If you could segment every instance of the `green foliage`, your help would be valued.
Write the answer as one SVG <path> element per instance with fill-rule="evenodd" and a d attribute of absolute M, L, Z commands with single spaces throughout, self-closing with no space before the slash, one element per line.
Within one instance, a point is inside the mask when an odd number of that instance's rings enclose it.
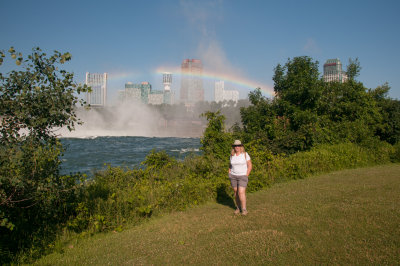
<path fill-rule="evenodd" d="M 400 101 L 398 100 L 388 98 L 387 95 L 390 89 L 389 83 L 386 83 L 381 86 L 379 86 L 373 90 L 369 90 L 368 94 L 369 93 L 376 102 L 378 107 L 379 107 L 382 115 L 382 121 L 378 127 L 376 135 L 380 137 L 380 139 L 386 141 L 392 145 L 400 141 Z"/>
<path fill-rule="evenodd" d="M 391 160 L 394 162 L 398 162 L 396 163 L 400 162 L 400 142 L 399 142 L 394 145 L 394 150 L 392 154 L 391 155 Z"/>
<path fill-rule="evenodd" d="M 349 63 L 347 67 L 346 74 L 349 80 L 352 81 L 360 74 L 361 68 L 360 63 L 358 59 L 359 58 L 354 59 L 354 60 L 350 58 L 349 61 Z"/>
<path fill-rule="evenodd" d="M 212 155 L 220 159 L 226 159 L 229 154 L 231 147 L 233 142 L 232 137 L 229 133 L 224 132 L 224 124 L 225 116 L 221 115 L 219 111 L 215 112 L 207 112 L 201 115 L 206 117 L 208 121 L 208 125 L 205 131 L 201 140 L 202 147 L 201 148 L 206 156 Z"/>
<path fill-rule="evenodd" d="M 1 144 L 19 141 L 21 137 L 21 130 L 26 130 L 28 135 L 37 140 L 48 140 L 54 137 L 53 131 L 55 127 L 64 127 L 73 128 L 75 123 L 77 122 L 74 107 L 78 100 L 75 94 L 85 91 L 87 87 L 78 85 L 73 80 L 73 74 L 63 70 L 58 70 L 58 65 L 70 60 L 72 56 L 68 53 L 62 54 L 56 51 L 49 57 L 38 48 L 34 48 L 32 54 L 26 59 L 23 58 L 21 53 L 18 53 L 18 60 L 21 64 L 22 70 L 18 71 L 14 70 L 6 74 L 0 74 L 0 110 L 2 123 L 0 132 L 2 133 Z M 13 48 L 9 50 L 12 57 L 17 54 Z"/>
<path fill-rule="evenodd" d="M 349 62 L 349 71 L 352 75 L 349 81 L 343 83 L 335 82 L 324 82 L 319 79 L 318 64 L 308 57 L 296 57 L 290 60 L 283 66 L 278 64 L 273 78 L 276 97 L 271 100 L 262 96 L 261 92 L 257 89 L 248 95 L 252 105 L 241 109 L 241 114 L 243 126 L 243 139 L 248 142 L 255 138 L 263 140 L 263 146 L 275 154 L 290 154 L 311 149 L 312 147 L 326 143 L 333 144 L 345 142 L 360 143 L 371 141 L 377 137 L 392 144 L 396 143 L 400 135 L 399 126 L 398 102 L 387 98 L 386 96 L 389 89 L 387 84 L 372 91 L 368 91 L 361 83 L 354 80 L 361 68 L 357 59 Z"/>
<path fill-rule="evenodd" d="M 317 100 L 320 94 L 319 86 L 320 84 L 318 68 L 318 61 L 313 62 L 311 57 L 303 56 L 301 57 L 296 57 L 291 60 L 289 59 L 287 63 L 282 67 L 279 63 L 275 69 L 275 73 L 273 77 L 274 83 L 274 90 L 279 101 L 287 102 L 294 107 L 302 110 L 309 109 L 313 109 L 316 105 Z M 280 115 L 286 114 L 289 110 L 282 109 Z"/>
<path fill-rule="evenodd" d="M 92 233 L 123 228 L 127 223 L 134 224 L 157 214 L 174 210 L 183 210 L 190 206 L 199 204 L 218 197 L 217 187 L 221 187 L 221 183 L 228 185 L 226 177 L 227 169 L 225 163 L 217 159 L 213 160 L 200 156 L 187 157 L 183 162 L 176 162 L 160 165 L 166 159 L 162 152 L 158 153 L 152 151 L 147 158 L 147 169 L 122 169 L 118 167 L 109 167 L 104 171 L 96 173 L 93 180 L 88 182 L 80 202 L 75 209 L 76 213 L 67 224 L 68 229 L 77 233 L 84 232 Z M 149 167 L 154 164 L 160 167 Z M 172 161 L 170 157 L 167 161 Z"/>
<path fill-rule="evenodd" d="M 244 131 L 252 135 L 262 132 L 268 137 L 273 138 L 275 133 L 275 128 L 274 119 L 276 115 L 276 111 L 272 106 L 272 102 L 261 94 L 261 90 L 258 88 L 254 91 L 249 93 L 249 98 L 252 105 L 246 108 L 241 108 L 240 110 Z"/>
<path fill-rule="evenodd" d="M 176 160 L 168 155 L 166 151 L 162 151 L 156 152 L 154 148 L 146 157 L 145 161 L 141 163 L 147 167 L 147 169 L 161 169 L 162 167 L 166 167 L 171 166 L 174 162 L 175 164 Z"/>
<path fill-rule="evenodd" d="M 0 239 L 1 249 L 8 254 L 1 262 L 7 262 L 12 255 L 35 244 L 40 250 L 57 229 L 58 224 L 66 221 L 74 206 L 69 203 L 74 202 L 79 192 L 79 186 L 76 182 L 80 176 L 60 176 L 58 170 L 60 162 L 59 157 L 63 151 L 61 144 L 57 141 L 54 130 L 61 127 L 72 129 L 77 122 L 74 107 L 78 100 L 75 94 L 85 91 L 87 87 L 74 84 L 73 75 L 64 70 L 58 70 L 58 66 L 72 59 L 69 53 L 62 54 L 56 51 L 49 57 L 38 48 L 33 49 L 32 54 L 25 58 L 12 47 L 8 52 L 11 59 L 15 60 L 18 70 L 14 70 L 7 73 L 0 73 L 0 197 Z M 6 56 L 6 52 L 1 51 L 1 64 Z"/>

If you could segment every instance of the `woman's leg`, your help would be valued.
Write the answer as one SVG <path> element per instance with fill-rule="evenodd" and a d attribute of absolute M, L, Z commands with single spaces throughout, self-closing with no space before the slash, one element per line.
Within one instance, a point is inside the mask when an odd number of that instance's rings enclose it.
<path fill-rule="evenodd" d="M 235 201 L 237 208 L 239 208 L 240 210 L 241 206 L 240 200 L 238 192 L 238 187 L 233 187 L 234 193 Z"/>
<path fill-rule="evenodd" d="M 237 193 L 238 194 L 239 202 L 242 204 L 237 206 L 241 206 L 241 208 L 242 212 L 246 210 L 247 210 L 246 205 L 246 197 L 245 190 L 246 192 L 246 187 L 240 187 L 239 185 Z"/>

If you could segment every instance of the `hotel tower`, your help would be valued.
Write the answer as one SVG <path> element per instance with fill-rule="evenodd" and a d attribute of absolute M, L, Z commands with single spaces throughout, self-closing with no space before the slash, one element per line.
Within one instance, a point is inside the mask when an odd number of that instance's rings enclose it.
<path fill-rule="evenodd" d="M 86 79 L 85 84 L 90 87 L 91 87 L 91 92 L 87 92 L 86 99 L 86 103 L 94 107 L 103 107 L 106 105 L 107 89 L 107 73 L 102 74 L 92 73 L 88 73 L 87 71 L 86 75 Z"/>
<path fill-rule="evenodd" d="M 342 64 L 340 60 L 338 59 L 328 59 L 324 65 L 324 69 L 323 80 L 326 82 L 330 82 L 334 81 L 343 83 L 347 80 L 347 76 L 345 72 L 342 69 Z"/>
<path fill-rule="evenodd" d="M 180 99 L 182 103 L 183 102 L 188 105 L 192 105 L 197 102 L 204 101 L 204 92 L 202 76 L 202 65 L 201 60 L 195 59 L 186 59 L 182 61 L 181 70 L 182 75 L 181 80 Z"/>

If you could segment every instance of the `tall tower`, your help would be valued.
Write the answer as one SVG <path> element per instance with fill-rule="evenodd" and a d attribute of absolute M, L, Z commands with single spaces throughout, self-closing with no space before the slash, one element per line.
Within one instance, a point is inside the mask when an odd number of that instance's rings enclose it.
<path fill-rule="evenodd" d="M 328 59 L 324 65 L 324 73 L 323 78 L 325 82 L 330 82 L 334 81 L 343 83 L 347 80 L 347 76 L 345 72 L 342 69 L 342 64 L 340 60 L 338 59 Z"/>
<path fill-rule="evenodd" d="M 172 104 L 173 102 L 173 95 L 171 91 L 172 77 L 172 75 L 173 74 L 165 72 L 167 73 L 163 73 L 163 78 L 164 92 L 164 98 L 163 102 L 166 104 Z"/>
<path fill-rule="evenodd" d="M 191 105 L 195 103 L 200 101 L 204 101 L 204 93 L 202 75 L 202 65 L 201 60 L 195 59 L 186 59 L 182 61 L 181 70 L 181 75 L 182 73 L 181 84 L 180 97 L 181 101 L 187 104 Z"/>
<path fill-rule="evenodd" d="M 224 99 L 224 81 L 215 81 L 214 90 L 214 98 L 215 102 L 222 102 Z"/>
<path fill-rule="evenodd" d="M 167 73 L 163 73 L 163 79 L 164 91 L 170 91 L 171 89 L 172 79 L 172 75 L 173 74 L 165 72 Z"/>
<path fill-rule="evenodd" d="M 100 74 L 96 73 L 92 73 L 86 72 L 86 79 L 85 84 L 90 87 L 91 87 L 91 92 L 88 92 L 86 96 L 86 100 L 87 104 L 88 104 L 95 107 L 103 107 L 106 105 L 107 89 L 107 73 Z"/>

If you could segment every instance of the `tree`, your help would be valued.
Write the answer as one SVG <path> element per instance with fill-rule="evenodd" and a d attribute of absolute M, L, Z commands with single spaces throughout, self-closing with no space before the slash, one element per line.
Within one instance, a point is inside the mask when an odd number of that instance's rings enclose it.
<path fill-rule="evenodd" d="M 8 52 L 11 59 L 15 60 L 18 70 L 13 70 L 4 74 L 0 72 L 0 185 L 0 241 L 6 243 L 11 253 L 30 244 L 34 233 L 51 227 L 48 223 L 65 219 L 66 209 L 66 200 L 74 194 L 73 189 L 76 185 L 75 178 L 60 177 L 58 167 L 60 163 L 59 157 L 64 150 L 56 137 L 55 130 L 62 127 L 72 130 L 76 123 L 80 123 L 75 114 L 75 105 L 80 102 L 76 95 L 89 89 L 84 85 L 78 85 L 73 80 L 73 74 L 57 68 L 71 59 L 71 54 L 55 51 L 50 57 L 39 48 L 34 48 L 31 54 L 25 59 L 21 53 L 16 52 L 14 48 L 10 48 Z M 6 57 L 6 51 L 0 51 L 0 66 Z"/>
<path fill-rule="evenodd" d="M 219 113 L 221 111 L 213 112 L 208 111 L 202 114 L 208 121 L 208 125 L 205 131 L 201 140 L 202 147 L 201 148 L 206 156 L 212 156 L 224 160 L 228 157 L 230 149 L 232 142 L 232 138 L 229 133 L 224 132 L 224 123 L 225 117 Z"/>
<path fill-rule="evenodd" d="M 285 101 L 294 106 L 302 110 L 314 108 L 320 94 L 320 83 L 318 67 L 318 61 L 313 62 L 312 58 L 305 56 L 295 57 L 292 60 L 288 59 L 287 63 L 282 67 L 279 63 L 277 66 L 273 77 L 274 85 L 274 90 L 276 94 L 276 98 L 281 101 Z M 282 110 L 283 113 L 288 110 Z"/>
<path fill-rule="evenodd" d="M 350 141 L 358 143 L 368 141 L 376 135 L 381 125 L 382 117 L 376 101 L 366 90 L 362 83 L 355 81 L 354 77 L 358 75 L 360 68 L 358 60 L 350 60 L 349 72 L 352 78 L 346 83 L 332 82 L 325 83 L 320 79 L 318 69 L 318 62 L 306 56 L 289 59 L 285 65 L 278 64 L 275 69 L 275 73 L 273 77 L 276 96 L 273 100 L 264 99 L 259 91 L 250 92 L 249 96 L 252 106 L 241 110 L 243 127 L 247 140 L 254 138 L 261 139 L 273 153 L 291 153 L 302 150 L 306 150 L 319 143 L 334 143 L 344 141 Z M 387 123 L 386 131 L 380 131 L 382 138 L 388 139 L 384 132 L 396 131 L 397 126 Z M 391 113 L 395 113 L 395 108 L 391 108 Z"/>
<path fill-rule="evenodd" d="M 380 127 L 377 130 L 377 135 L 383 140 L 393 145 L 400 142 L 400 101 L 388 97 L 388 93 L 391 88 L 387 82 L 382 85 L 368 92 L 373 98 L 377 103 L 381 111 L 383 120 Z"/>
<path fill-rule="evenodd" d="M 325 83 L 322 89 L 322 96 L 319 102 L 318 109 L 318 115 L 323 123 L 320 124 L 329 131 L 326 131 L 329 136 L 330 141 L 336 142 L 345 140 L 357 143 L 362 142 L 374 136 L 381 123 L 382 116 L 374 98 L 369 94 L 361 82 L 351 81 L 343 83 L 333 82 Z"/>
<path fill-rule="evenodd" d="M 360 62 L 359 62 L 358 58 L 354 59 L 354 60 L 350 58 L 349 60 L 349 64 L 348 64 L 346 72 L 347 76 L 350 81 L 355 80 L 355 76 L 356 78 L 359 74 L 361 70 Z"/>
<path fill-rule="evenodd" d="M 252 105 L 248 107 L 241 107 L 240 112 L 244 130 L 245 133 L 255 136 L 258 138 L 268 137 L 272 139 L 274 135 L 274 120 L 276 116 L 276 113 L 273 107 L 271 100 L 263 96 L 262 95 L 261 91 L 258 87 L 257 89 L 249 93 L 249 99 Z"/>

